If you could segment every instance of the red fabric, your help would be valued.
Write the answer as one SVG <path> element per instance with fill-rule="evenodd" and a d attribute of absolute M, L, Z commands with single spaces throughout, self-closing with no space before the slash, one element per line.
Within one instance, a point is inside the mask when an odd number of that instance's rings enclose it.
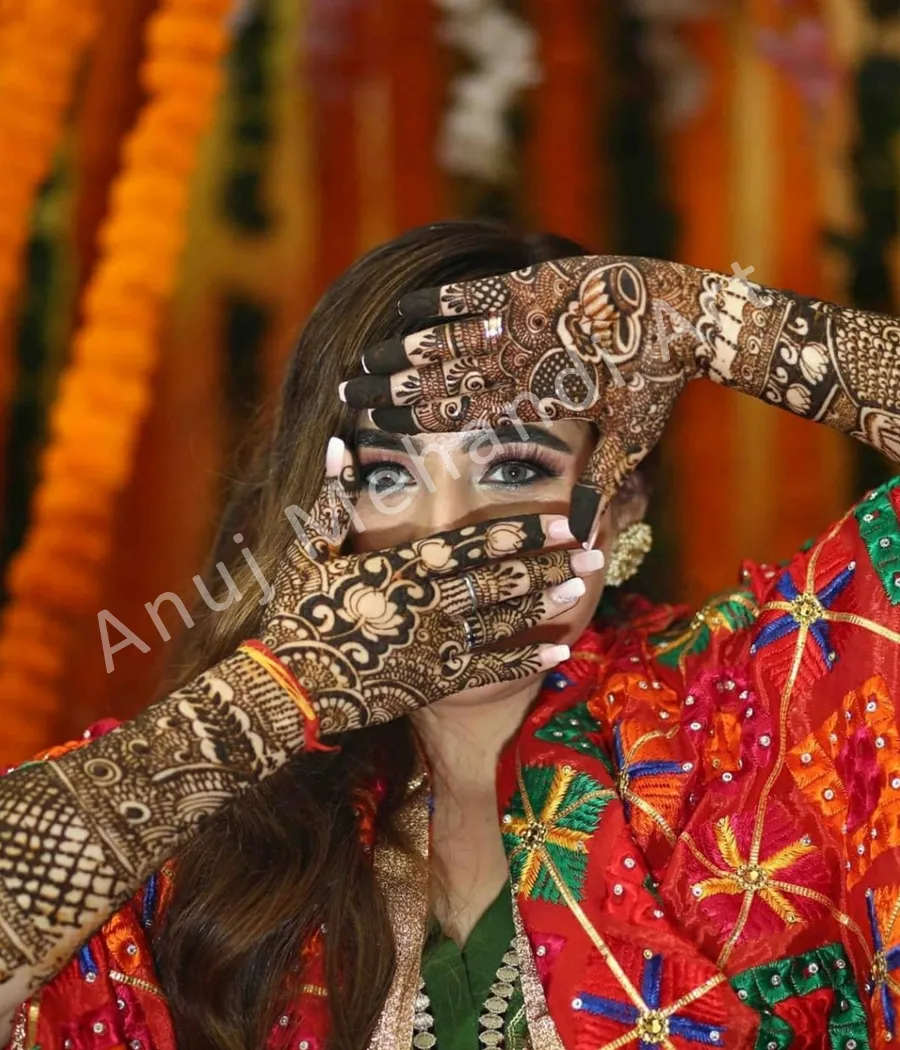
<path fill-rule="evenodd" d="M 718 600 L 691 621 L 676 610 L 633 600 L 581 636 L 568 663 L 548 677 L 540 699 L 502 755 L 498 770 L 498 806 L 516 893 L 552 1016 L 566 1048 L 725 1046 L 857 1047 L 889 1045 L 900 1007 L 900 735 L 897 715 L 899 615 L 852 514 L 785 567 L 744 566 L 744 593 Z M 96 1016 L 115 1031 L 115 1047 L 138 1037 L 144 1047 L 173 1047 L 172 1031 L 159 998 L 110 975 L 114 970 L 156 984 L 141 916 L 142 892 L 88 942 L 100 976 L 89 986 L 78 956 L 42 991 L 37 1038 L 43 1050 L 56 1050 L 69 1030 L 75 1048 L 101 1046 L 88 1030 Z M 314 986 L 321 984 L 319 945 L 310 945 L 303 991 L 284 1026 L 274 1025 L 270 1046 L 323 1048 L 327 1030 L 326 1001 Z M 363 832 L 370 837 L 378 785 L 360 810 Z M 155 919 L 164 907 L 168 884 L 164 876 Z"/>

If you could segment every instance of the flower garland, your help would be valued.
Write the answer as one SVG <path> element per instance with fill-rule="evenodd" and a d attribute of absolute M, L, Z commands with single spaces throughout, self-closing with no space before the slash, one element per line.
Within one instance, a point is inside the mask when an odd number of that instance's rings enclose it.
<path fill-rule="evenodd" d="M 14 11 L 8 5 L 1 6 L 0 101 L 0 197 L 0 326 L 8 311 L 20 276 L 21 253 L 28 235 L 32 204 L 38 187 L 48 173 L 80 60 L 98 26 L 96 0 L 69 0 L 61 6 L 58 0 L 31 0 Z"/>
<path fill-rule="evenodd" d="M 85 293 L 83 326 L 74 339 L 71 361 L 50 416 L 50 442 L 41 462 L 41 475 L 26 541 L 11 563 L 6 584 L 10 597 L 0 629 L 0 691 L 5 707 L 0 762 L 20 760 L 44 744 L 50 732 L 67 655 L 79 629 L 97 613 L 104 569 L 111 546 L 117 496 L 128 480 L 141 423 L 150 402 L 152 374 L 159 356 L 158 337 L 166 303 L 178 277 L 178 259 L 185 239 L 190 180 L 202 134 L 210 122 L 222 79 L 221 58 L 228 46 L 227 20 L 234 0 L 165 0 L 148 23 L 146 56 L 140 75 L 149 100 L 125 142 L 123 170 L 112 189 L 109 216 L 100 233 L 101 257 Z M 57 36 L 58 26 L 46 32 L 44 47 Z"/>
<path fill-rule="evenodd" d="M 473 68 L 456 76 L 451 89 L 452 104 L 445 116 L 439 147 L 440 162 L 450 172 L 492 182 L 501 181 L 508 172 L 511 143 L 510 129 L 506 117 L 519 92 L 541 81 L 541 71 L 538 63 L 536 34 L 525 22 L 494 0 L 434 0 L 447 16 L 440 35 L 445 41 L 458 47 L 473 63 Z"/>

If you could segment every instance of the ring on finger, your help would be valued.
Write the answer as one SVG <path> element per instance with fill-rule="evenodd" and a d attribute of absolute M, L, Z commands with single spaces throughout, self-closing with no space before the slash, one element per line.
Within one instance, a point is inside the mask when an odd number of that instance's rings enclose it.
<path fill-rule="evenodd" d="M 473 612 L 478 608 L 478 601 L 474 583 L 470 575 L 468 574 L 463 574 L 462 579 L 470 599 Z"/>
<path fill-rule="evenodd" d="M 498 313 L 492 313 L 483 318 L 483 327 L 485 340 L 491 340 L 497 338 L 502 334 L 503 326 L 503 321 L 502 316 Z"/>
<path fill-rule="evenodd" d="M 465 634 L 465 646 L 468 651 L 472 651 L 475 647 L 476 641 L 472 625 L 468 619 L 463 618 L 463 623 Z"/>

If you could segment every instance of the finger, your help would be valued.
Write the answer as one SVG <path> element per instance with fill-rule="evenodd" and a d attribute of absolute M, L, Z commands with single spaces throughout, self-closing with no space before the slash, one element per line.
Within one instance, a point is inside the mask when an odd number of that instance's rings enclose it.
<path fill-rule="evenodd" d="M 326 448 L 324 481 L 305 523 L 306 542 L 300 535 L 301 544 L 309 557 L 332 555 L 340 551 L 352 525 L 356 524 L 355 503 L 358 491 L 358 484 L 352 455 L 341 438 L 331 437 Z"/>
<path fill-rule="evenodd" d="M 474 356 L 494 352 L 503 330 L 501 315 L 493 314 L 486 317 L 451 322 L 421 330 L 404 337 L 396 337 L 367 348 L 362 356 L 362 366 L 365 373 L 385 375 L 450 360 L 457 357 Z"/>
<path fill-rule="evenodd" d="M 603 514 L 614 498 L 625 479 L 647 454 L 643 447 L 625 445 L 615 431 L 600 439 L 573 490 L 569 513 L 570 528 L 578 541 L 587 549 L 593 548 Z"/>
<path fill-rule="evenodd" d="M 501 426 L 523 422 L 552 422 L 556 410 L 546 407 L 542 401 L 529 392 L 517 394 L 513 382 L 494 386 L 474 395 L 466 394 L 451 398 L 414 405 L 370 410 L 370 419 L 378 429 L 398 434 L 451 432 L 481 427 Z"/>
<path fill-rule="evenodd" d="M 468 615 L 477 610 L 568 583 L 574 584 L 570 590 L 574 599 L 585 591 L 580 576 L 602 568 L 603 552 L 576 550 L 551 550 L 520 558 L 511 558 L 470 569 L 458 576 L 439 582 L 441 609 L 450 615 Z"/>
<path fill-rule="evenodd" d="M 507 303 L 509 295 L 508 275 L 499 275 L 462 282 L 455 282 L 439 287 L 416 291 L 403 297 L 398 304 L 398 310 L 404 318 L 415 321 L 439 317 L 447 317 L 486 313 L 491 310 L 501 310 Z"/>
<path fill-rule="evenodd" d="M 475 569 L 491 561 L 515 556 L 530 551 L 539 551 L 555 545 L 575 542 L 567 521 L 564 516 L 532 514 L 496 519 L 441 532 L 415 541 L 402 549 L 407 565 L 402 571 L 404 575 L 424 572 L 438 576 L 448 576 Z M 393 555 L 396 547 L 379 553 Z"/>
<path fill-rule="evenodd" d="M 494 384 L 509 384 L 510 378 L 503 370 L 499 358 L 493 355 L 483 355 L 458 358 L 404 371 L 391 375 L 366 375 L 342 383 L 339 389 L 340 399 L 354 409 L 377 408 L 391 406 L 405 406 L 477 394 Z"/>
<path fill-rule="evenodd" d="M 586 592 L 586 586 L 581 578 L 574 578 L 554 587 L 549 587 L 541 591 L 514 598 L 464 617 L 468 624 L 468 629 L 464 631 L 473 651 L 497 642 L 502 642 L 555 619 L 577 605 Z"/>
<path fill-rule="evenodd" d="M 470 689 L 503 681 L 514 681 L 545 673 L 571 657 L 570 649 L 567 645 L 535 644 L 496 651 L 482 650 L 472 655 L 466 670 L 466 678 L 462 688 Z"/>

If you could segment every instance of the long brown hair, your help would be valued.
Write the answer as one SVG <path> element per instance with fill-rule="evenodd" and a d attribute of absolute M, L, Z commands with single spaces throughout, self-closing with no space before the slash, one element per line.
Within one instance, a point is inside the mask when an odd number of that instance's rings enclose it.
<path fill-rule="evenodd" d="M 367 1044 L 386 997 L 394 967 L 394 940 L 369 857 L 359 842 L 355 801 L 365 785 L 380 776 L 386 795 L 378 810 L 378 831 L 403 846 L 393 822 L 415 765 L 414 743 L 407 718 L 385 726 L 345 735 L 338 754 L 301 755 L 211 819 L 178 856 L 174 895 L 154 945 L 161 983 L 167 995 L 178 1045 L 186 1050 L 259 1050 L 284 1003 L 289 977 L 298 975 L 302 945 L 325 924 L 325 976 L 331 1019 L 330 1050 L 359 1050 Z M 248 544 L 269 581 L 294 535 L 283 509 L 295 503 L 309 509 L 318 493 L 326 443 L 332 434 L 351 435 L 352 417 L 336 397 L 339 382 L 356 374 L 363 347 L 402 332 L 396 303 L 407 292 L 455 280 L 519 269 L 539 261 L 585 253 L 574 241 L 548 236 L 521 238 L 492 223 L 442 223 L 413 230 L 364 256 L 331 286 L 313 311 L 295 347 L 282 386 L 273 432 L 263 436 L 247 480 L 239 483 L 225 515 L 205 579 L 211 594 L 224 601 L 226 591 L 215 564 L 224 563 L 244 598 L 218 613 L 199 604 L 179 679 L 184 683 L 230 653 L 240 641 L 257 633 L 261 610 L 253 595 L 259 591 L 239 549 Z"/>

